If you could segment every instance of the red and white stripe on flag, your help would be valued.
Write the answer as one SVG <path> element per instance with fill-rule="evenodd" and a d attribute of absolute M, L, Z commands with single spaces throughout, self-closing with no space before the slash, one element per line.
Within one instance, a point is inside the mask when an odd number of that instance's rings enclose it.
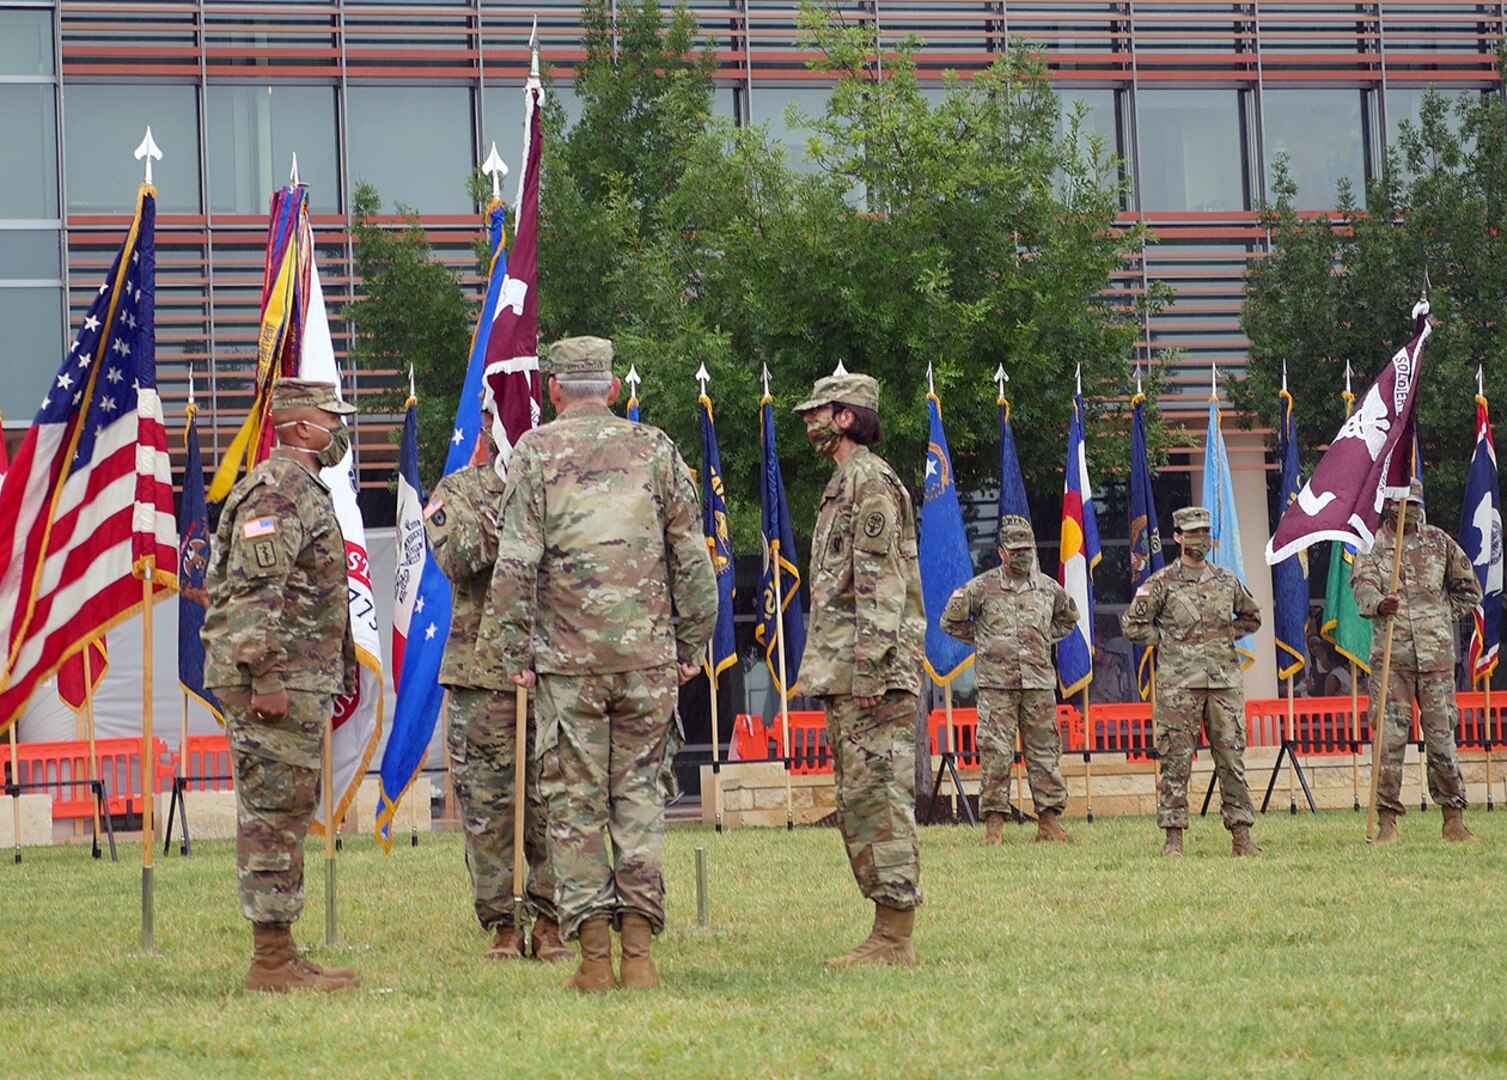
<path fill-rule="evenodd" d="M 17 718 L 39 683 L 51 675 L 78 646 L 140 610 L 143 596 L 140 574 L 151 568 L 153 602 L 176 587 L 177 543 L 165 430 L 155 382 L 154 287 L 155 192 L 144 186 L 130 233 L 81 325 L 0 488 L 0 636 L 8 652 L 0 686 L 0 730 Z"/>

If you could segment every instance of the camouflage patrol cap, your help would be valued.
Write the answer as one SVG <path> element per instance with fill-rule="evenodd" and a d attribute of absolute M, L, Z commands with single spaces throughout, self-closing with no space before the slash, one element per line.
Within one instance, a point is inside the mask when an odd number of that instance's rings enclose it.
<path fill-rule="evenodd" d="M 550 346 L 547 364 L 550 373 L 556 375 L 611 375 L 614 352 L 611 340 L 592 336 L 581 336 L 562 339 Z"/>
<path fill-rule="evenodd" d="M 1001 518 L 1000 527 L 1000 546 L 1007 549 L 1014 548 L 1035 548 L 1034 532 L 1030 523 L 1026 518 L 1018 515 L 1006 515 Z"/>
<path fill-rule="evenodd" d="M 879 409 L 879 385 L 873 377 L 867 375 L 846 373 L 824 377 L 815 382 L 810 397 L 795 407 L 793 411 L 799 414 L 811 411 L 828 404 L 839 403 L 867 408 L 877 413 Z"/>
<path fill-rule="evenodd" d="M 1206 508 L 1201 506 L 1190 506 L 1175 510 L 1173 516 L 1174 530 L 1179 531 L 1186 531 L 1211 528 L 1212 522 L 1210 511 Z"/>
<path fill-rule="evenodd" d="M 277 380 L 272 390 L 271 411 L 276 412 L 299 408 L 314 408 L 340 415 L 349 415 L 358 412 L 356 406 L 341 400 L 336 385 L 330 382 L 283 377 Z"/>
<path fill-rule="evenodd" d="M 1407 501 L 1422 506 L 1424 503 L 1423 483 L 1416 478 L 1411 481 L 1407 497 Z"/>

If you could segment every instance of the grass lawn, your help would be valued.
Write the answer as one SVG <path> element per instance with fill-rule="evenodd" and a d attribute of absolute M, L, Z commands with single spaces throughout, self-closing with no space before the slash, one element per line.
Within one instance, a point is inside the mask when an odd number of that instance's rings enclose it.
<path fill-rule="evenodd" d="M 1389 851 L 1366 848 L 1360 814 L 1272 815 L 1254 829 L 1266 858 L 1235 861 L 1215 817 L 1194 822 L 1182 861 L 1159 859 L 1160 836 L 1147 818 L 1068 822 L 1080 844 L 1039 849 L 1026 828 L 1008 827 L 1003 849 L 982 849 L 979 831 L 938 825 L 922 833 L 926 904 L 917 919 L 918 971 L 825 972 L 821 958 L 848 949 L 866 933 L 871 910 L 855 892 L 835 830 L 714 832 L 678 825 L 666 837 L 670 928 L 656 949 L 665 989 L 582 998 L 558 988 L 567 968 L 481 961 L 486 939 L 472 918 L 458 835 L 434 835 L 385 857 L 368 838 L 348 843 L 339 863 L 341 947 L 323 949 L 323 849 L 310 848 L 308 908 L 296 934 L 313 955 L 358 967 L 365 987 L 344 995 L 252 996 L 240 990 L 251 938 L 235 907 L 232 844 L 202 841 L 191 858 L 157 856 L 156 952 L 139 952 L 139 849 L 123 849 L 121 863 L 93 862 L 84 848 L 27 850 L 22 866 L 0 861 L 1 1074 L 12 1077 L 547 1076 L 1293 1076 L 1507 1076 L 1507 919 L 1503 919 L 1507 813 L 1468 815 L 1485 843 L 1470 849 L 1441 844 L 1434 810 L 1404 819 L 1402 843 Z M 708 848 L 712 931 L 695 931 L 694 847 Z"/>

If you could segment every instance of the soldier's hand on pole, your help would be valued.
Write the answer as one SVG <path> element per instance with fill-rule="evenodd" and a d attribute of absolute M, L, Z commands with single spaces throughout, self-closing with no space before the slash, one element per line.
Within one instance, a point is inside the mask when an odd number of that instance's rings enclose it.
<path fill-rule="evenodd" d="M 536 684 L 536 673 L 531 669 L 525 669 L 524 671 L 510 677 L 511 682 L 517 686 L 527 689 L 533 689 Z"/>
<path fill-rule="evenodd" d="M 1400 598 L 1396 595 L 1386 595 L 1378 604 L 1377 611 L 1383 616 L 1390 616 L 1396 613 L 1400 605 Z"/>
<path fill-rule="evenodd" d="M 272 693 L 252 693 L 251 704 L 257 718 L 267 721 L 280 721 L 287 716 L 290 706 L 289 695 L 285 688 Z"/>
<path fill-rule="evenodd" d="M 701 665 L 694 663 L 679 663 L 678 667 L 679 683 L 683 685 L 701 673 Z"/>

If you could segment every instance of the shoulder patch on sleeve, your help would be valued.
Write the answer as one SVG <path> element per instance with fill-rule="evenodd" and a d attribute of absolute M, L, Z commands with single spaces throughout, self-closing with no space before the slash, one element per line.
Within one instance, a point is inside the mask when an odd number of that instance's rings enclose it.
<path fill-rule="evenodd" d="M 262 517 L 245 522 L 242 528 L 244 538 L 249 539 L 274 536 L 277 531 L 277 520 L 272 517 Z"/>
<path fill-rule="evenodd" d="M 863 534 L 872 539 L 885 535 L 890 526 L 888 517 L 884 512 L 877 510 L 873 510 L 865 514 L 863 525 Z"/>
<path fill-rule="evenodd" d="M 425 520 L 429 520 L 433 518 L 437 515 L 441 515 L 436 524 L 443 524 L 443 519 L 442 510 L 444 503 L 442 496 L 438 494 L 434 494 L 422 511 L 422 515 Z"/>

